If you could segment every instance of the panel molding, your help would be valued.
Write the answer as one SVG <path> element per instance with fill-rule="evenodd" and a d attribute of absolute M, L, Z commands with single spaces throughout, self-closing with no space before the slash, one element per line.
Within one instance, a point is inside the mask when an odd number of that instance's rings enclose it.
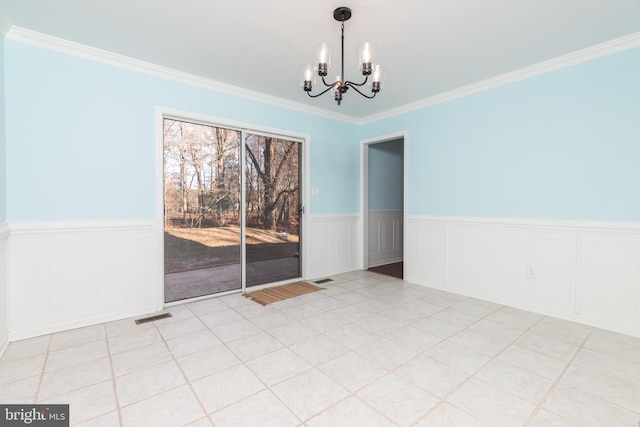
<path fill-rule="evenodd" d="M 405 259 L 406 280 L 415 283 L 564 319 L 640 337 L 640 223 L 629 222 L 565 221 L 429 216 L 409 216 L 407 220 L 407 253 Z"/>
<path fill-rule="evenodd" d="M 162 309 L 158 304 L 159 281 L 163 279 L 157 275 L 157 242 L 153 220 L 136 220 L 132 221 L 90 221 L 13 223 L 9 224 L 7 284 L 8 318 L 8 334 L 11 341 L 153 312 Z"/>
<path fill-rule="evenodd" d="M 402 261 L 403 259 L 403 220 L 404 212 L 401 210 L 391 211 L 388 210 L 384 211 L 368 211 L 368 258 L 369 268 Z"/>
<path fill-rule="evenodd" d="M 314 279 L 339 274 L 359 269 L 361 229 L 361 221 L 359 214 L 316 214 L 310 216 L 309 267 L 308 279 Z"/>

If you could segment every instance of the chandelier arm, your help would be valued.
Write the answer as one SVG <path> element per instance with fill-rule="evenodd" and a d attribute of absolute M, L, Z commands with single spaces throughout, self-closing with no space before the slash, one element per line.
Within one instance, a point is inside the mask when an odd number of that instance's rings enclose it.
<path fill-rule="evenodd" d="M 365 80 L 361 83 L 360 84 L 349 81 L 345 82 L 345 84 L 350 86 L 352 87 L 356 86 L 360 87 L 365 85 L 368 81 L 368 77 L 370 76 L 365 76 Z"/>
<path fill-rule="evenodd" d="M 378 93 L 374 92 L 372 96 L 369 96 L 359 90 L 356 86 L 360 86 L 358 85 L 354 85 L 353 83 L 349 82 L 347 82 L 346 85 L 347 86 L 351 87 L 353 89 L 357 92 L 364 97 L 369 99 L 373 99 L 376 95 Z"/>
<path fill-rule="evenodd" d="M 332 87 L 335 86 L 336 82 L 329 84 L 326 82 L 325 77 L 326 76 L 322 76 L 322 81 L 324 85 L 328 87 Z"/>
<path fill-rule="evenodd" d="M 333 86 L 332 85 L 328 87 L 328 88 L 321 92 L 315 95 L 313 95 L 309 92 L 305 92 L 307 93 L 309 97 L 315 98 L 320 96 L 332 89 Z"/>

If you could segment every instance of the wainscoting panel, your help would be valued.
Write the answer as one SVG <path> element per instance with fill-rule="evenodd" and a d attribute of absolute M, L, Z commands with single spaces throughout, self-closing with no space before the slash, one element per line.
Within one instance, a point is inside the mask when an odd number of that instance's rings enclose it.
<path fill-rule="evenodd" d="M 577 272 L 576 268 L 577 256 L 576 250 L 577 238 L 576 234 L 559 231 L 553 233 L 540 231 L 523 231 L 523 258 L 519 266 L 521 270 L 519 276 L 519 289 L 514 298 L 526 299 L 532 308 L 537 311 L 543 311 L 548 310 L 549 313 L 577 313 L 575 288 L 576 289 Z"/>
<path fill-rule="evenodd" d="M 615 223 L 440 217 L 410 216 L 408 220 L 407 233 L 406 275 L 408 280 L 415 283 L 608 329 L 640 337 L 640 223 Z"/>
<path fill-rule="evenodd" d="M 505 296 L 510 296 L 516 292 L 515 285 L 518 281 L 519 273 L 517 266 L 522 255 L 522 245 L 520 236 L 514 235 L 495 229 L 477 229 L 463 225 L 447 227 L 446 252 L 445 251 L 447 286 L 466 291 L 471 286 L 479 286 L 488 297 Z"/>
<path fill-rule="evenodd" d="M 9 250 L 8 293 L 9 308 L 8 319 L 9 340 L 15 340 L 150 312 L 161 309 L 158 303 L 161 286 L 157 271 L 162 271 L 155 266 L 158 250 L 152 221 L 133 222 L 77 223 L 26 223 L 10 224 Z"/>
<path fill-rule="evenodd" d="M 415 283 L 419 283 L 434 288 L 443 288 L 445 281 L 445 251 L 446 229 L 445 225 L 433 222 L 421 221 L 409 222 L 410 226 L 407 231 L 407 250 L 405 256 L 405 280 Z"/>
<path fill-rule="evenodd" d="M 608 235 L 590 235 L 582 237 L 580 246 L 583 263 L 581 271 L 582 275 L 582 283 L 580 299 L 581 303 L 581 312 L 585 315 L 596 317 L 605 317 L 624 324 L 631 323 L 638 320 L 638 314 L 640 310 L 640 256 L 640 239 L 619 235 Z"/>
<path fill-rule="evenodd" d="M 0 358 L 7 347 L 9 341 L 8 332 L 8 322 L 7 313 L 9 305 L 7 298 L 7 242 L 9 235 L 9 228 L 7 224 L 0 224 Z"/>
<path fill-rule="evenodd" d="M 361 236 L 359 214 L 345 214 L 343 215 L 313 215 L 309 221 L 311 229 L 309 247 L 310 252 L 308 277 L 311 279 L 329 276 L 359 269 L 360 253 L 359 249 Z"/>
<path fill-rule="evenodd" d="M 403 211 L 370 211 L 368 214 L 368 228 L 369 232 L 368 239 L 368 257 L 369 267 L 373 267 L 403 261 Z"/>

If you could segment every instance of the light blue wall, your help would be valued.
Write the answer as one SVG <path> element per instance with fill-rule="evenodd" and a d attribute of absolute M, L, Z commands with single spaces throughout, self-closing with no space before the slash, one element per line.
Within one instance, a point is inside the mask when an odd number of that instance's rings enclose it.
<path fill-rule="evenodd" d="M 249 123 L 311 134 L 311 185 L 321 188 L 320 196 L 311 198 L 311 213 L 358 212 L 359 206 L 357 126 L 350 124 L 198 88 L 26 45 L 9 40 L 5 44 L 7 132 L 7 220 L 13 221 L 100 220 L 150 218 L 155 217 L 156 105 Z"/>
<path fill-rule="evenodd" d="M 368 154 L 368 207 L 370 211 L 403 211 L 403 148 L 402 139 L 380 143 L 370 144 Z"/>
<path fill-rule="evenodd" d="M 4 69 L 5 57 L 4 50 L 5 38 L 0 34 L 0 224 L 7 222 L 7 214 L 6 203 L 7 199 L 6 194 L 6 184 L 7 174 L 6 170 L 7 166 L 6 157 L 6 136 L 5 113 L 5 86 Z"/>
<path fill-rule="evenodd" d="M 437 215 L 582 220 L 640 221 L 640 49 L 636 48 L 526 80 L 363 126 L 359 131 L 362 139 L 404 130 L 408 131 L 408 213 L 415 215 Z"/>
<path fill-rule="evenodd" d="M 634 49 L 474 95 L 362 126 L 357 126 L 173 82 L 10 41 L 4 39 L 4 86 L 6 141 L 0 135 L 0 222 L 15 221 L 154 218 L 155 214 L 155 106 L 165 107 L 311 134 L 311 186 L 320 188 L 320 196 L 311 198 L 311 213 L 354 213 L 359 211 L 359 140 L 401 131 L 408 131 L 409 214 L 587 220 L 640 221 L 640 165 L 640 49 Z"/>

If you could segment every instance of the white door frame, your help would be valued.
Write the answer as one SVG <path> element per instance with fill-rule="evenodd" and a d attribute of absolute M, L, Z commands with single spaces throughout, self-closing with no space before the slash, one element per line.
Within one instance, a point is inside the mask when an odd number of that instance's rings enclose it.
<path fill-rule="evenodd" d="M 361 173 L 360 180 L 360 205 L 361 231 L 362 235 L 361 244 L 361 257 L 359 269 L 363 270 L 368 270 L 368 192 L 368 149 L 370 145 L 401 139 L 403 144 L 403 259 L 406 252 L 406 232 L 408 197 L 408 131 L 397 132 L 365 139 L 360 141 L 360 169 Z M 403 270 L 406 270 L 406 263 L 403 263 Z"/>
<path fill-rule="evenodd" d="M 163 162 L 164 152 L 164 118 L 170 118 L 212 126 L 228 128 L 242 132 L 242 153 L 244 153 L 244 133 L 251 133 L 266 134 L 301 141 L 302 157 L 302 173 L 300 187 L 302 194 L 303 211 L 300 221 L 302 243 L 300 248 L 301 264 L 300 279 L 306 279 L 309 271 L 309 246 L 310 176 L 310 135 L 303 133 L 257 125 L 250 123 L 220 118 L 208 115 L 158 106 L 156 110 L 156 200 L 155 219 L 154 223 L 157 249 L 156 260 L 156 270 L 160 278 L 155 297 L 157 311 L 165 307 L 233 293 L 243 292 L 245 288 L 244 276 L 242 280 L 242 289 L 234 290 L 165 304 L 164 297 L 164 166 Z M 269 285 L 251 287 L 253 289 L 258 289 Z M 245 249 L 242 244 L 243 258 Z M 245 207 L 243 202 L 243 213 Z"/>

